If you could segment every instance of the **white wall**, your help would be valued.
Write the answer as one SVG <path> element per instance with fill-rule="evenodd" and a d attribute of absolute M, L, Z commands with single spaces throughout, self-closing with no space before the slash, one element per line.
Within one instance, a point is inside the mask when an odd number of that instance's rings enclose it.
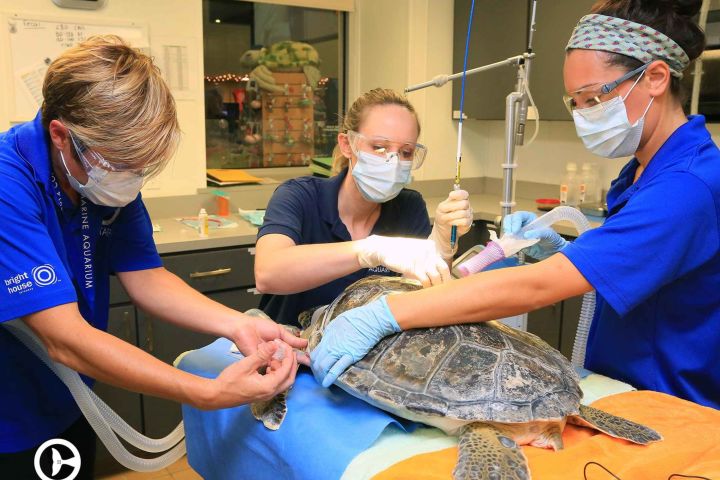
<path fill-rule="evenodd" d="M 453 6 L 452 0 L 355 0 L 355 10 L 349 17 L 348 91 L 350 103 L 362 92 L 380 86 L 401 90 L 406 86 L 452 71 Z M 192 194 L 205 186 L 205 141 L 203 95 L 202 0 L 111 0 L 105 8 L 97 12 L 61 9 L 48 0 L 0 0 L 0 12 L 30 12 L 52 17 L 66 17 L 74 21 L 82 19 L 129 20 L 148 23 L 151 43 L 154 47 L 168 37 L 188 38 L 193 46 L 190 72 L 195 84 L 189 99 L 178 99 L 178 114 L 183 134 L 181 145 L 170 166 L 144 190 L 145 197 Z M 555 184 L 563 174 L 566 161 L 584 162 L 591 161 L 600 165 L 605 186 L 616 175 L 625 160 L 606 160 L 589 155 L 576 137 L 572 122 L 541 122 L 541 132 L 533 146 L 519 149 L 517 179 Z M 457 138 L 457 122 L 450 119 L 452 97 L 451 88 L 430 88 L 408 94 L 420 115 L 423 129 L 421 141 L 429 146 L 429 153 L 424 166 L 414 175 L 418 180 L 453 179 L 455 170 L 454 163 Z M 468 120 L 464 124 L 462 175 L 466 177 L 483 176 L 502 177 L 501 164 L 504 158 L 503 122 Z M 9 97 L 0 95 L 0 131 L 9 128 Z M 0 92 L 9 92 L 8 77 L 0 74 Z M 0 72 L 7 72 L 8 60 L 3 53 L 0 57 Z M 720 126 L 711 126 L 716 143 L 720 136 Z M 468 93 L 493 96 L 493 91 Z M 528 126 L 529 135 L 535 126 Z"/>
<path fill-rule="evenodd" d="M 202 0 L 110 0 L 105 7 L 97 11 L 90 11 L 58 8 L 49 0 L 0 0 L 0 13 L 32 13 L 39 16 L 59 18 L 74 22 L 95 20 L 110 21 L 134 21 L 147 24 L 153 51 L 167 39 L 179 39 L 187 41 L 191 45 L 190 72 L 193 88 L 187 98 L 177 100 L 178 117 L 183 136 L 179 149 L 172 162 L 162 174 L 144 188 L 145 197 L 195 193 L 197 189 L 205 186 L 205 147 L 203 86 L 202 11 Z M 0 132 L 10 127 L 9 104 L 12 99 L 5 95 L 0 95 Z M 9 66 L 5 46 L 0 46 L 0 72 L 9 72 Z M 10 92 L 9 77 L 5 75 L 0 75 L 0 92 Z"/>
<path fill-rule="evenodd" d="M 350 15 L 350 61 L 349 102 L 368 89 L 378 86 L 390 87 L 401 91 L 408 85 L 428 80 L 439 74 L 452 73 L 453 2 L 449 0 L 356 0 L 356 13 Z M 547 183 L 558 183 L 565 169 L 565 162 L 595 162 L 599 168 L 605 189 L 628 159 L 608 160 L 589 154 L 577 137 L 572 122 L 542 121 L 540 132 L 534 144 L 527 148 L 518 148 L 517 179 Z M 414 175 L 418 179 L 453 179 L 455 170 L 454 164 L 457 142 L 457 121 L 451 120 L 452 98 L 451 88 L 447 85 L 440 88 L 431 87 L 407 94 L 420 114 L 422 126 L 421 141 L 429 146 L 429 153 L 424 166 Z M 462 174 L 466 177 L 479 176 L 502 177 L 501 164 L 504 160 L 504 122 L 470 120 L 463 123 Z M 720 139 L 720 125 L 712 125 L 710 129 L 717 144 Z M 534 122 L 526 128 L 528 140 L 534 131 Z M 497 95 L 492 91 L 466 93 L 476 95 Z"/>

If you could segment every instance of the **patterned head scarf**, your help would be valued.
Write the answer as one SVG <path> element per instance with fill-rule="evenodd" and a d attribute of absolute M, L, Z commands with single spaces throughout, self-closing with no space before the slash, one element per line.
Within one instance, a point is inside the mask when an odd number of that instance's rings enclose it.
<path fill-rule="evenodd" d="M 663 60 L 670 68 L 672 75 L 681 78 L 682 72 L 688 65 L 690 61 L 685 51 L 673 40 L 664 34 L 650 27 L 624 19 L 596 14 L 590 14 L 581 18 L 574 30 L 565 50 L 577 49 L 597 50 L 625 55 L 636 59 L 645 64 L 655 60 Z"/>

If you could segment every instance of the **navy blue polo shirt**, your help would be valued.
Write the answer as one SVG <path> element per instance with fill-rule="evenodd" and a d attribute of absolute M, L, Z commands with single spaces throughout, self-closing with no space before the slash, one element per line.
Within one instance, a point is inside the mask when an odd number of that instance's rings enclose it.
<path fill-rule="evenodd" d="M 602 226 L 585 233 L 562 251 L 597 291 L 598 301 L 588 341 L 585 366 L 591 370 L 629 383 L 639 388 L 664 392 L 708 406 L 720 409 L 720 152 L 709 135 L 702 116 L 693 116 L 676 130 L 654 156 L 636 183 L 632 183 L 639 162 L 633 158 L 623 169 L 608 193 L 609 216 Z"/>
<path fill-rule="evenodd" d="M 0 230 L 0 323 L 64 304 L 76 302 L 83 317 L 96 328 L 106 330 L 108 320 L 110 273 L 161 267 L 161 262 L 152 238 L 152 226 L 140 196 L 129 205 L 120 209 L 95 205 L 82 197 L 79 205 L 74 205 L 59 187 L 52 171 L 49 153 L 50 144 L 39 113 L 34 121 L 19 125 L 0 135 L 0 222 L 3 226 Z M 80 412 L 65 385 L 31 352 L 4 328 L 0 329 L 0 453 L 16 452 L 32 448 L 63 431 L 79 418 Z"/>
<path fill-rule="evenodd" d="M 338 193 L 348 171 L 346 169 L 335 177 L 324 179 L 310 176 L 289 180 L 278 187 L 268 204 L 263 223 L 258 232 L 258 238 L 268 234 L 282 234 L 293 240 L 296 245 L 332 243 L 350 241 L 351 237 L 338 212 Z M 350 284 L 369 275 L 398 275 L 382 267 L 363 269 L 308 291 L 289 295 L 263 295 L 259 307 L 272 318 L 280 323 L 298 325 L 297 316 L 308 308 L 329 304 Z M 381 205 L 381 213 L 371 232 L 376 235 L 426 238 L 430 235 L 431 227 L 425 202 L 419 192 L 404 188 L 397 197 Z"/>

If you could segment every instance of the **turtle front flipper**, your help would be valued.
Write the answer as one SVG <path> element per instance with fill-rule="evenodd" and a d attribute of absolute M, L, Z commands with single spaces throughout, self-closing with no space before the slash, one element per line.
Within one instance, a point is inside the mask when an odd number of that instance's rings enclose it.
<path fill-rule="evenodd" d="M 530 474 L 526 459 L 520 446 L 511 438 L 505 435 L 498 429 L 488 424 L 480 423 L 471 423 L 460 429 L 458 461 L 453 473 L 454 480 L 530 480 Z"/>
<path fill-rule="evenodd" d="M 568 417 L 568 423 L 595 429 L 614 437 L 624 439 L 637 444 L 645 445 L 657 441 L 662 440 L 662 436 L 651 428 L 642 425 L 589 406 L 580 405 L 578 415 Z"/>
<path fill-rule="evenodd" d="M 254 417 L 258 420 L 262 421 L 265 427 L 271 430 L 278 430 L 280 427 L 284 419 L 287 412 L 287 399 L 288 391 L 285 391 L 266 401 L 253 402 L 251 405 L 251 410 Z"/>

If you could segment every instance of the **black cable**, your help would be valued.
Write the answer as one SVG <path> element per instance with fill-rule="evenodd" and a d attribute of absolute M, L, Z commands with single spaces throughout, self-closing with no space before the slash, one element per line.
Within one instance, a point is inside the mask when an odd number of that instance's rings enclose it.
<path fill-rule="evenodd" d="M 707 477 L 694 475 L 687 475 L 675 473 L 676 474 L 671 474 L 668 478 L 668 480 L 670 480 L 674 477 L 691 478 L 695 479 L 708 480 L 713 480 Z"/>
<path fill-rule="evenodd" d="M 615 479 L 618 480 L 623 480 L 616 475 L 606 467 L 599 463 L 594 461 L 591 461 L 586 463 L 583 470 L 584 480 L 588 480 L 587 474 L 587 470 L 590 465 L 595 465 L 601 468 L 605 471 Z M 709 480 L 713 480 L 707 477 L 695 475 L 689 475 L 674 473 L 669 476 L 667 480 L 672 480 L 673 477 L 688 478 L 692 479 Z"/>
<path fill-rule="evenodd" d="M 587 473 L 587 468 L 591 465 L 596 465 L 603 469 L 604 470 L 615 479 L 618 480 L 622 480 L 621 478 L 617 476 L 612 472 L 604 466 L 597 462 L 591 461 L 585 464 L 583 472 L 584 478 L 584 480 L 588 480 Z"/>

